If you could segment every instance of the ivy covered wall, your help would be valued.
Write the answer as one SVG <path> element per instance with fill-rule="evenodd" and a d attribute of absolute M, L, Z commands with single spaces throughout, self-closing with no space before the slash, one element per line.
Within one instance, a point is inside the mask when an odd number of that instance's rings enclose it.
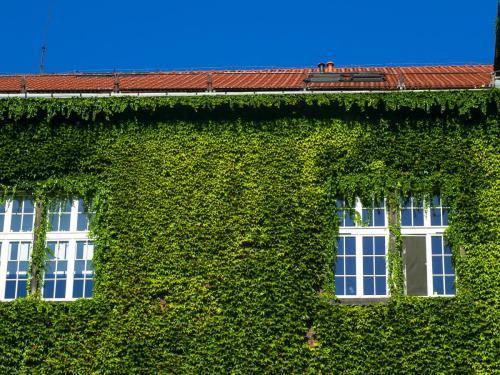
<path fill-rule="evenodd" d="M 33 297 L 0 304 L 0 373 L 72 373 L 76 374 L 183 373 L 500 373 L 500 217 L 498 201 L 500 190 L 500 92 L 490 91 L 460 92 L 215 97 L 0 100 L 0 181 L 3 199 L 20 191 L 33 193 L 37 200 L 49 201 L 70 195 L 92 198 L 97 212 L 92 228 L 97 244 L 95 256 L 96 280 L 94 299 L 65 303 L 48 303 Z M 390 303 L 361 306 L 338 304 L 334 294 L 333 269 L 337 226 L 335 208 L 336 197 L 360 197 L 365 203 L 382 196 L 396 201 L 408 195 L 428 196 L 438 192 L 449 200 L 452 210 L 448 236 L 452 244 L 457 278 L 456 298 L 404 297 L 396 287 Z M 308 344 L 306 334 L 314 330 L 315 345 Z M 157 298 L 167 301 L 162 308 Z"/>

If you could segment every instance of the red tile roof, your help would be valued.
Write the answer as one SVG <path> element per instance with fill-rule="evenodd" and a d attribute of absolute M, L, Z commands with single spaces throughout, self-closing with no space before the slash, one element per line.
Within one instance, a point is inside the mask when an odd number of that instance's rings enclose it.
<path fill-rule="evenodd" d="M 393 67 L 371 68 L 334 68 L 332 73 L 344 73 L 344 77 L 340 82 L 314 83 L 306 80 L 311 73 L 318 73 L 317 69 L 306 68 L 302 69 L 233 70 L 223 71 L 163 72 L 157 73 L 120 73 L 98 74 L 58 74 L 36 75 L 10 75 L 0 76 L 0 93 L 99 93 L 122 92 L 201 92 L 252 91 L 349 90 L 445 89 L 474 89 L 491 87 L 493 65 L 464 65 L 459 66 Z M 385 74 L 385 80 L 376 82 L 350 81 L 348 73 L 378 72 Z"/>

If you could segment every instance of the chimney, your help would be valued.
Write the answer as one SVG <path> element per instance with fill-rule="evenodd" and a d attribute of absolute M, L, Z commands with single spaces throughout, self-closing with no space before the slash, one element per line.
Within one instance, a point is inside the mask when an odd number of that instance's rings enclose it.
<path fill-rule="evenodd" d="M 322 62 L 318 64 L 318 69 L 319 73 L 324 73 L 325 71 L 325 63 Z"/>
<path fill-rule="evenodd" d="M 334 64 L 332 61 L 330 61 L 326 63 L 326 71 L 327 73 L 331 73 L 333 72 Z"/>

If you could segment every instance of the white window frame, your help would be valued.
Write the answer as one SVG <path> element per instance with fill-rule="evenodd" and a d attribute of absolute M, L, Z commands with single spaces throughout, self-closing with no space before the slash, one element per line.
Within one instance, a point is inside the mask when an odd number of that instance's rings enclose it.
<path fill-rule="evenodd" d="M 363 291 L 363 252 L 362 245 L 363 237 L 374 237 L 381 236 L 385 237 L 386 253 L 386 281 L 388 284 L 388 267 L 387 260 L 389 240 L 389 231 L 388 214 L 386 200 L 384 200 L 385 218 L 385 226 L 367 226 L 356 224 L 352 227 L 339 226 L 338 237 L 354 237 L 356 244 L 356 295 L 336 295 L 342 299 L 369 299 L 386 298 L 390 297 L 389 290 L 389 285 L 386 285 L 386 295 L 366 295 Z M 432 262 L 432 249 L 431 242 L 432 236 L 441 236 L 445 241 L 445 232 L 449 225 L 431 226 L 431 208 L 441 208 L 440 212 L 449 207 L 443 206 L 441 200 L 441 205 L 437 207 L 429 207 L 424 205 L 423 209 L 424 221 L 424 226 L 401 226 L 401 236 L 425 236 L 426 244 L 426 264 L 428 293 L 427 296 L 432 297 L 451 297 L 457 294 L 434 294 Z M 359 198 L 357 197 L 354 208 L 355 214 L 358 218 L 362 218 L 362 213 L 363 207 Z M 406 268 L 404 267 L 404 275 L 406 281 Z M 348 214 L 346 209 L 343 214 Z M 413 197 L 411 203 L 413 208 Z M 405 284 L 405 295 L 406 293 L 406 282 Z M 371 207 L 364 207 L 369 209 Z"/>
<path fill-rule="evenodd" d="M 65 298 L 44 298 L 45 300 L 56 301 L 70 301 L 78 299 L 72 297 L 73 293 L 74 279 L 74 270 L 77 247 L 77 241 L 93 241 L 89 237 L 89 233 L 88 229 L 84 231 L 77 231 L 78 208 L 79 200 L 73 198 L 71 208 L 70 231 L 47 231 L 46 236 L 46 242 L 58 241 L 59 242 L 68 242 L 66 281 L 66 289 Z M 5 299 L 5 292 L 7 272 L 8 254 L 9 243 L 20 241 L 33 243 L 33 231 L 29 232 L 11 232 L 12 204 L 13 200 L 6 200 L 6 205 L 4 221 L 4 227 L 0 229 L 0 301 L 9 301 L 13 299 Z M 42 285 L 41 293 L 43 297 L 43 285 Z"/>

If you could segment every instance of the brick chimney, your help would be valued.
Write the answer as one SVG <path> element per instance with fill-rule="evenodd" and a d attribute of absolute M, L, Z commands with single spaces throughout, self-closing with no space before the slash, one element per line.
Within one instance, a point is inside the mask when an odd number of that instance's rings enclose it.
<path fill-rule="evenodd" d="M 332 61 L 330 61 L 326 63 L 326 71 L 327 73 L 331 73 L 333 72 L 334 64 Z"/>

